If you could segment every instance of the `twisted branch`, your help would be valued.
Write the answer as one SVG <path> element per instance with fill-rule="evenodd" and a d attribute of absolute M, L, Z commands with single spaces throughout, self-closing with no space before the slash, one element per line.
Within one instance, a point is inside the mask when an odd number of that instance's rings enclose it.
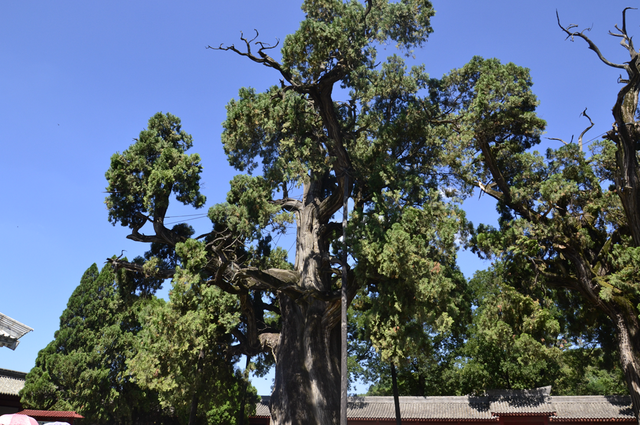
<path fill-rule="evenodd" d="M 573 24 L 568 25 L 567 27 L 563 27 L 560 21 L 559 14 L 557 10 L 556 11 L 557 21 L 559 26 L 567 35 L 567 39 L 571 39 L 571 41 L 574 41 L 574 37 L 579 37 L 586 41 L 589 49 L 594 51 L 602 62 L 611 67 L 623 69 L 627 69 L 627 66 L 623 64 L 617 64 L 610 61 L 604 57 L 600 50 L 595 43 L 584 34 L 585 31 L 590 31 L 590 28 L 586 28 L 580 32 L 574 32 L 569 30 L 577 27 L 577 25 Z M 628 38 L 625 33 L 624 37 Z"/>
<path fill-rule="evenodd" d="M 278 70 L 285 79 L 292 85 L 291 77 L 292 77 L 291 73 L 287 71 L 275 60 L 268 55 L 265 51 L 276 48 L 279 44 L 279 40 L 277 40 L 276 44 L 272 45 L 262 42 L 254 42 L 255 45 L 259 46 L 257 53 L 258 56 L 254 55 L 251 50 L 251 44 L 259 37 L 259 33 L 255 28 L 256 36 L 250 40 L 246 39 L 241 31 L 240 39 L 245 43 L 246 51 L 242 51 L 233 44 L 229 46 L 224 46 L 223 42 L 217 47 L 213 47 L 209 45 L 205 48 L 208 49 L 226 51 L 232 51 L 241 56 L 247 57 L 254 62 L 259 63 L 271 68 Z"/>

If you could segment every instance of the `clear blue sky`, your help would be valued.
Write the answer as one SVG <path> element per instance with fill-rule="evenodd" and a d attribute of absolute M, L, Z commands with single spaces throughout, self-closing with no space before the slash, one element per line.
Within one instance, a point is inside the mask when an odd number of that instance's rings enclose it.
<path fill-rule="evenodd" d="M 205 46 L 238 43 L 241 30 L 250 35 L 257 28 L 263 41 L 272 42 L 294 31 L 303 17 L 298 0 L 225 1 L 134 1 L 86 2 L 32 0 L 0 2 L 0 115 L 2 119 L 0 169 L 2 204 L 0 211 L 0 258 L 4 266 L 0 281 L 0 312 L 36 329 L 24 337 L 16 351 L 0 347 L 0 368 L 29 372 L 39 351 L 52 340 L 62 311 L 85 270 L 95 261 L 101 268 L 106 258 L 125 249 L 130 258 L 145 251 L 143 246 L 126 240 L 126 229 L 109 225 L 104 204 L 105 172 L 112 154 L 127 148 L 156 111 L 169 112 L 182 118 L 183 128 L 194 137 L 194 152 L 200 153 L 205 168 L 203 179 L 208 206 L 223 201 L 234 171 L 228 166 L 220 142 L 221 124 L 225 116 L 225 105 L 243 85 L 262 90 L 278 81 L 277 73 L 228 52 L 205 50 Z M 547 136 L 569 139 L 580 134 L 587 122 L 578 116 L 586 106 L 596 125 L 586 137 L 587 141 L 611 128 L 611 110 L 617 91 L 617 71 L 603 65 L 581 40 L 567 41 L 556 23 L 555 10 L 559 11 L 563 22 L 593 27 L 589 35 L 610 59 L 618 63 L 629 59 L 617 40 L 606 33 L 621 22 L 621 10 L 634 2 L 582 0 L 499 1 L 435 0 L 434 32 L 426 46 L 416 52 L 416 58 L 434 78 L 463 65 L 473 56 L 493 57 L 530 68 L 541 105 L 538 112 L 548 123 Z M 494 220 L 492 202 L 472 200 L 467 203 L 473 223 Z M 461 267 L 467 276 L 485 265 L 468 253 L 460 254 Z M 630 31 L 640 24 L 640 11 L 628 12 Z M 191 221 L 192 226 L 206 231 L 207 219 Z M 269 393 L 262 379 L 259 394 Z"/>

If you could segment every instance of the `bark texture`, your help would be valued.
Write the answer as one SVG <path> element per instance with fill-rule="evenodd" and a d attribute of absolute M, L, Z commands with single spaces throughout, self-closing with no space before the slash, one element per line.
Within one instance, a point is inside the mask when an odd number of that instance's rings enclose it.
<path fill-rule="evenodd" d="M 638 319 L 633 310 L 629 311 L 615 312 L 615 322 L 617 330 L 618 346 L 621 366 L 624 373 L 632 400 L 634 414 L 640 424 L 640 336 Z"/>
<path fill-rule="evenodd" d="M 320 425 L 338 424 L 340 409 L 340 358 L 341 346 L 340 319 L 339 298 L 327 301 L 312 297 L 301 297 L 296 299 L 282 293 L 278 297 L 281 312 L 282 322 L 279 341 L 274 353 L 276 360 L 275 386 L 271 399 L 272 424 L 285 425 L 301 424 Z M 297 245 L 295 269 L 300 275 L 299 287 L 326 294 L 331 291 L 331 274 L 329 264 L 329 245 L 323 227 L 334 212 L 335 207 L 325 209 L 315 203 L 325 189 L 322 178 L 305 185 L 303 206 L 297 215 Z"/>
<path fill-rule="evenodd" d="M 282 425 L 304 424 L 317 425 L 338 424 L 339 420 L 340 382 L 339 354 L 340 350 L 340 333 L 337 326 L 329 327 L 326 322 L 326 302 L 315 300 L 301 305 L 286 297 L 281 297 L 281 307 L 283 311 L 283 320 L 280 341 L 276 355 L 277 359 L 275 385 L 271 400 L 271 409 L 272 423 Z"/>

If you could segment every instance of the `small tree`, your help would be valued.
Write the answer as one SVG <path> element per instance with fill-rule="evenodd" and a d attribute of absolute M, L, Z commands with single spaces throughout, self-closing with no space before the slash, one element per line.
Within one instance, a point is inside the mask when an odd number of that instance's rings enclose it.
<path fill-rule="evenodd" d="M 554 385 L 561 379 L 565 364 L 563 360 L 564 346 L 569 344 L 562 341 L 560 315 L 551 300 L 534 298 L 516 291 L 508 273 L 501 263 L 489 270 L 476 273 L 470 283 L 474 293 L 474 304 L 478 305 L 474 311 L 472 324 L 468 334 L 468 339 L 462 352 L 464 356 L 460 366 L 460 380 L 463 393 L 481 393 L 489 389 L 528 389 L 550 385 Z"/>
<path fill-rule="evenodd" d="M 35 367 L 27 374 L 25 386 L 21 392 L 21 401 L 24 407 L 47 410 L 74 410 L 80 412 L 89 421 L 100 424 L 141 422 L 160 417 L 156 393 L 142 390 L 132 378 L 125 365 L 125 360 L 134 353 L 134 343 L 140 324 L 137 320 L 135 311 L 130 305 L 126 305 L 118 293 L 113 270 L 107 265 L 100 271 L 94 263 L 83 275 L 80 284 L 72 294 L 60 319 L 60 328 L 55 334 L 55 339 L 38 354 Z"/>
<path fill-rule="evenodd" d="M 256 405 L 255 390 L 226 357 L 231 337 L 230 331 L 237 326 L 239 315 L 236 298 L 214 286 L 204 287 L 192 286 L 183 281 L 175 280 L 168 304 L 161 300 L 148 305 L 142 313 L 144 326 L 137 338 L 137 352 L 135 356 L 127 360 L 127 364 L 141 387 L 149 389 L 159 394 L 161 406 L 167 409 L 173 409 L 182 423 L 239 424 Z"/>

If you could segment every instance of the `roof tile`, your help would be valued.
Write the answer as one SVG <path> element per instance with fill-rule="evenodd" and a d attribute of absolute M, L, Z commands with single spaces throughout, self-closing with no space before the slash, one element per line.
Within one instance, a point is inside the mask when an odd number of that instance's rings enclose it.
<path fill-rule="evenodd" d="M 556 421 L 582 419 L 609 419 L 624 420 L 629 419 L 634 420 L 634 415 L 632 410 L 630 397 L 626 396 L 556 396 L 552 398 L 552 402 L 556 411 L 556 416 L 551 420 Z"/>
<path fill-rule="evenodd" d="M 26 373 L 8 370 L 6 369 L 0 369 L 0 394 L 10 395 L 14 396 L 18 396 L 20 390 L 25 386 L 25 381 Z"/>
<path fill-rule="evenodd" d="M 17 413 L 34 417 L 51 418 L 68 418 L 81 419 L 84 417 L 74 411 L 52 411 L 42 410 L 26 409 Z"/>
<path fill-rule="evenodd" d="M 552 421 L 571 421 L 595 419 L 599 420 L 608 419 L 619 421 L 635 421 L 631 407 L 631 402 L 629 396 L 549 396 L 550 388 L 544 391 L 528 390 L 505 392 L 490 392 L 485 396 L 437 397 L 400 397 L 402 419 L 435 420 L 466 420 L 497 421 L 499 416 L 549 416 Z M 348 404 L 348 417 L 355 419 L 395 419 L 395 409 L 393 397 L 350 397 Z M 256 417 L 269 417 L 269 397 L 263 397 L 256 407 Z"/>

